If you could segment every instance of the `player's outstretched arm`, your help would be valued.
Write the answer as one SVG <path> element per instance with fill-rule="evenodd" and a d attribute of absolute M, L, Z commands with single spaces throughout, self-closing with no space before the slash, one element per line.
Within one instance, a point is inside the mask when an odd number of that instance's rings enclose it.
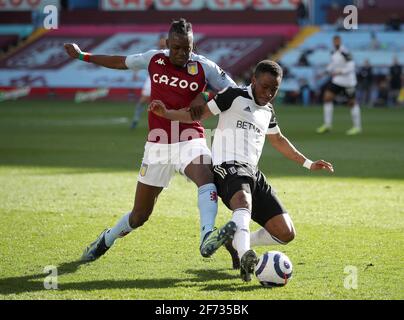
<path fill-rule="evenodd" d="M 268 134 L 267 136 L 272 146 L 289 159 L 294 161 L 307 168 L 314 171 L 323 169 L 328 171 L 332 173 L 334 172 L 333 165 L 330 163 L 323 160 L 318 160 L 314 162 L 306 158 L 303 154 L 299 152 L 291 142 L 280 132 L 275 134 Z"/>
<path fill-rule="evenodd" d="M 168 119 L 172 121 L 179 121 L 185 123 L 191 123 L 195 121 L 192 118 L 190 112 L 185 109 L 187 108 L 185 108 L 178 110 L 168 110 L 165 105 L 161 100 L 153 100 L 149 105 L 148 109 L 151 113 L 152 112 L 161 117 Z"/>
<path fill-rule="evenodd" d="M 100 55 L 94 55 L 81 51 L 77 44 L 73 43 L 65 43 L 64 47 L 68 55 L 72 58 L 81 60 L 108 68 L 115 69 L 119 69 L 123 70 L 128 69 L 125 62 L 126 58 L 125 56 Z"/>
<path fill-rule="evenodd" d="M 159 100 L 153 100 L 150 104 L 148 109 L 152 112 L 161 117 L 174 121 L 179 121 L 185 123 L 190 123 L 206 119 L 213 115 L 209 109 L 206 102 L 207 98 L 207 94 L 201 93 L 191 102 L 189 108 L 185 108 L 178 110 L 168 110 L 163 102 Z"/>
<path fill-rule="evenodd" d="M 194 121 L 198 121 L 206 119 L 213 115 L 208 106 L 207 103 L 209 99 L 210 93 L 208 92 L 202 92 L 199 94 L 191 101 L 189 110 L 192 118 Z"/>

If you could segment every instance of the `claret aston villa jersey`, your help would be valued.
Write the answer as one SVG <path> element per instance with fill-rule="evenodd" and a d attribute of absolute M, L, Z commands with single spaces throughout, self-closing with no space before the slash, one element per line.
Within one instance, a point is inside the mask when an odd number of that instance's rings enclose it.
<path fill-rule="evenodd" d="M 169 50 L 151 50 L 144 53 L 131 55 L 126 58 L 126 64 L 129 69 L 137 70 L 142 69 L 147 69 L 151 80 L 151 100 L 159 100 L 163 101 L 168 109 L 179 109 L 188 107 L 190 103 L 199 93 L 203 91 L 208 83 L 215 90 L 219 91 L 229 86 L 236 86 L 233 80 L 215 63 L 201 55 L 191 54 L 190 59 L 186 65 L 182 67 L 178 67 L 172 64 L 169 59 Z M 173 143 L 204 137 L 204 129 L 199 121 L 191 124 L 180 123 L 177 127 L 173 125 L 170 120 L 161 117 L 149 111 L 149 129 L 148 142 Z"/>

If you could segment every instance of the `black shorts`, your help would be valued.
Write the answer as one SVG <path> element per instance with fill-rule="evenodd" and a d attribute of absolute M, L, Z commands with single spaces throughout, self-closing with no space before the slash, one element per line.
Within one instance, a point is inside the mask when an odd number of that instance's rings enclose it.
<path fill-rule="evenodd" d="M 356 95 L 356 88 L 355 86 L 351 87 L 345 87 L 337 85 L 331 82 L 330 82 L 327 87 L 327 89 L 336 95 L 342 95 L 346 97 L 346 98 L 350 100 L 355 99 Z"/>
<path fill-rule="evenodd" d="M 213 167 L 214 177 L 214 181 L 217 188 L 218 194 L 221 198 L 224 204 L 231 210 L 230 205 L 230 200 L 236 192 L 243 190 L 250 193 L 252 196 L 252 220 L 263 226 L 268 220 L 277 215 L 286 213 L 286 211 L 277 197 L 273 188 L 268 184 L 264 175 L 261 171 L 246 163 L 236 163 L 224 163 Z"/>

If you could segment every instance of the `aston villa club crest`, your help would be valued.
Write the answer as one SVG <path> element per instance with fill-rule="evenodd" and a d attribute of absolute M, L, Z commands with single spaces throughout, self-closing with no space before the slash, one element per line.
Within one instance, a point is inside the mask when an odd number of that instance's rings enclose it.
<path fill-rule="evenodd" d="M 142 163 L 141 167 L 140 172 L 139 171 L 141 177 L 144 177 L 146 174 L 148 167 L 148 165 L 143 163 Z"/>
<path fill-rule="evenodd" d="M 190 62 L 189 64 L 188 62 L 187 68 L 188 74 L 193 76 L 198 74 L 198 67 L 197 62 Z"/>
<path fill-rule="evenodd" d="M 217 202 L 218 198 L 217 193 L 218 192 L 212 191 L 210 193 L 210 200 L 214 202 Z"/>

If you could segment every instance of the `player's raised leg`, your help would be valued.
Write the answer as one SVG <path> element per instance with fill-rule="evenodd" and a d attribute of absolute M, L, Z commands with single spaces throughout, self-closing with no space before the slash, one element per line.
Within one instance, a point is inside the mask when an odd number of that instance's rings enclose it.
<path fill-rule="evenodd" d="M 214 229 L 214 228 L 218 205 L 217 200 L 217 190 L 215 185 L 213 182 L 213 176 L 210 163 L 211 161 L 210 156 L 206 155 L 201 155 L 196 158 L 186 166 L 184 172 L 188 178 L 192 180 L 198 187 L 198 206 L 200 214 L 200 252 L 203 257 L 209 257 L 221 246 L 228 240 L 233 238 L 236 226 L 231 221 L 227 223 L 219 229 Z"/>
<path fill-rule="evenodd" d="M 268 183 L 265 176 L 262 172 L 258 171 L 256 174 L 256 180 L 255 189 L 252 198 L 252 219 L 257 223 L 263 227 L 258 230 L 250 233 L 250 245 L 251 247 L 263 245 L 286 244 L 291 241 L 292 241 L 295 235 L 295 229 L 292 221 L 286 210 L 278 198 L 273 188 Z M 234 253 L 234 248 L 232 251 L 232 244 L 228 243 L 226 246 L 231 255 L 233 263 L 233 269 L 239 267 L 237 264 L 238 257 Z"/>
<path fill-rule="evenodd" d="M 90 262 L 95 260 L 102 256 L 114 243 L 116 239 L 121 238 L 125 236 L 135 229 L 143 225 L 148 219 L 152 212 L 158 197 L 163 188 L 159 187 L 151 186 L 138 182 L 137 185 L 134 206 L 131 212 L 126 214 L 119 220 L 115 226 L 102 232 L 98 238 L 84 250 L 81 260 Z"/>
<path fill-rule="evenodd" d="M 264 174 L 263 175 L 260 171 L 257 176 L 257 184 L 256 193 L 254 194 L 253 211 L 254 220 L 263 227 L 255 232 L 251 234 L 251 245 L 254 246 L 265 245 L 286 244 L 293 240 L 295 236 L 295 229 L 291 218 L 277 196 L 275 190 L 268 183 Z"/>
<path fill-rule="evenodd" d="M 284 245 L 290 242 L 294 239 L 296 234 L 294 226 L 292 221 L 290 217 L 287 213 L 276 215 L 270 219 L 266 222 L 264 227 L 259 229 L 251 234 L 251 246 L 270 245 Z"/>

